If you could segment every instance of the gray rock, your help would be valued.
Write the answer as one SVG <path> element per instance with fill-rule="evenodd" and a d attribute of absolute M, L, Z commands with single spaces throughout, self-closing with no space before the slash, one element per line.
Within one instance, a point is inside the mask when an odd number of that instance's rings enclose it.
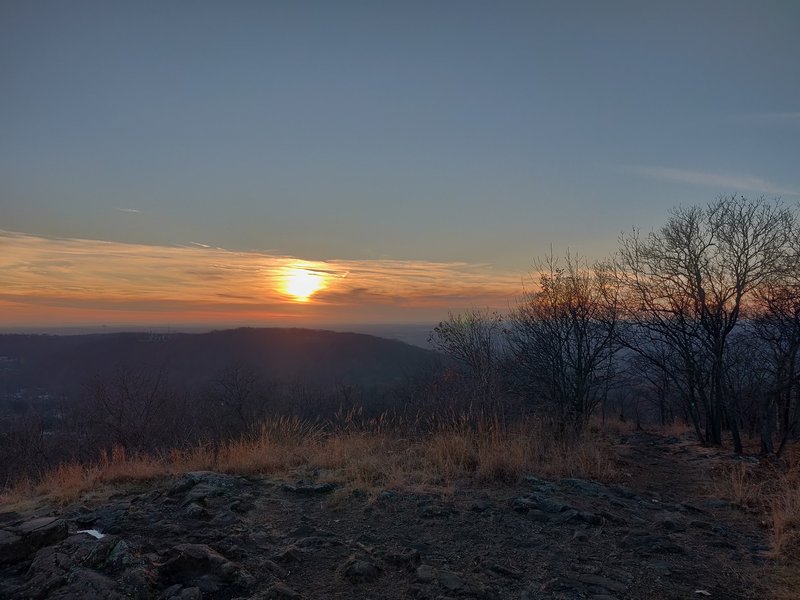
<path fill-rule="evenodd" d="M 545 488 L 550 486 L 550 483 L 534 476 L 529 475 L 524 477 L 523 481 L 537 488 Z"/>
<path fill-rule="evenodd" d="M 468 590 L 470 588 L 469 584 L 465 581 L 461 575 L 450 571 L 443 570 L 438 573 L 438 583 L 444 588 L 452 592 L 460 592 Z"/>
<path fill-rule="evenodd" d="M 540 510 L 529 510 L 526 514 L 528 519 L 536 522 L 545 523 L 549 522 L 551 519 L 550 515 Z"/>
<path fill-rule="evenodd" d="M 566 478 L 558 481 L 560 487 L 565 488 L 583 495 L 592 496 L 599 496 L 605 493 L 606 489 L 605 487 L 595 482 L 576 478 Z"/>
<path fill-rule="evenodd" d="M 512 509 L 517 512 L 523 513 L 527 512 L 532 509 L 535 509 L 537 505 L 536 502 L 529 497 L 518 497 L 512 501 Z"/>
<path fill-rule="evenodd" d="M 426 564 L 422 564 L 417 567 L 416 572 L 416 578 L 418 582 L 425 583 L 430 583 L 434 581 L 436 577 L 436 573 L 435 569 L 431 566 Z"/>
<path fill-rule="evenodd" d="M 264 594 L 258 596 L 266 600 L 270 600 L 274 599 L 279 600 L 297 600 L 303 597 L 296 591 L 283 582 L 278 582 L 268 588 Z"/>
<path fill-rule="evenodd" d="M 68 534 L 68 529 L 66 521 L 53 517 L 42 517 L 26 521 L 16 527 L 14 531 L 24 539 L 31 548 L 36 549 L 55 543 L 66 538 Z"/>
<path fill-rule="evenodd" d="M 573 534 L 573 539 L 578 542 L 584 542 L 588 541 L 588 536 L 586 532 L 584 531 L 579 530 L 575 530 Z"/>
<path fill-rule="evenodd" d="M 288 575 L 287 571 L 271 560 L 267 559 L 262 560 L 260 566 L 264 568 L 274 575 L 279 578 L 284 578 Z"/>
<path fill-rule="evenodd" d="M 624 518 L 616 514 L 612 513 L 608 511 L 603 510 L 598 514 L 606 521 L 618 525 L 627 525 L 628 521 Z"/>
<path fill-rule="evenodd" d="M 180 594 L 176 597 L 180 600 L 202 600 L 203 596 L 201 589 L 197 587 L 189 587 L 181 590 Z"/>
<path fill-rule="evenodd" d="M 343 545 L 342 541 L 330 535 L 313 535 L 298 540 L 295 544 L 298 548 L 305 549 L 311 549 L 326 548 Z M 321 534 L 324 532 L 318 532 Z"/>
<path fill-rule="evenodd" d="M 420 554 L 418 550 L 410 548 L 404 548 L 400 550 L 389 550 L 384 553 L 384 560 L 392 565 L 399 566 L 409 569 L 413 569 L 420 561 Z"/>
<path fill-rule="evenodd" d="M 77 568 L 69 573 L 64 587 L 59 590 L 58 598 L 91 599 L 89 598 L 116 600 L 123 600 L 127 597 L 117 590 L 115 581 L 108 577 L 102 574 L 92 570 L 84 568 Z"/>
<path fill-rule="evenodd" d="M 122 592 L 130 598 L 146 600 L 152 596 L 151 590 L 154 583 L 154 579 L 151 572 L 142 566 L 126 569 L 118 579 Z"/>
<path fill-rule="evenodd" d="M 22 538 L 22 537 L 8 530 L 0 530 L 0 564 L 7 563 L 15 563 L 25 558 L 29 552 L 29 548 Z"/>
<path fill-rule="evenodd" d="M 381 575 L 381 569 L 369 559 L 361 558 L 352 555 L 341 567 L 341 573 L 344 578 L 352 583 L 362 583 L 374 581 Z"/>
<path fill-rule="evenodd" d="M 545 495 L 533 493 L 529 495 L 517 498 L 512 501 L 512 508 L 518 512 L 526 512 L 530 510 L 536 510 L 553 514 L 557 514 L 565 511 L 571 508 L 570 506 Z"/>
<path fill-rule="evenodd" d="M 638 496 L 635 491 L 625 486 L 621 485 L 615 485 L 610 488 L 611 492 L 616 495 L 625 499 L 631 500 L 638 499 Z"/>
<path fill-rule="evenodd" d="M 284 485 L 282 489 L 286 492 L 309 496 L 318 495 L 322 495 L 331 493 L 338 487 L 332 483 L 312 484 L 300 483 L 294 486 L 290 485 Z"/>
<path fill-rule="evenodd" d="M 469 510 L 473 512 L 482 513 L 492 508 L 492 504 L 490 502 L 483 500 L 477 500 L 470 504 Z"/>
<path fill-rule="evenodd" d="M 609 578 L 594 574 L 581 574 L 576 577 L 577 580 L 588 585 L 600 587 L 608 591 L 620 593 L 627 591 L 627 586 L 624 584 Z"/>
<path fill-rule="evenodd" d="M 559 502 L 551 498 L 545 497 L 538 499 L 538 509 L 550 513 L 558 513 L 562 512 L 571 508 L 569 505 Z"/>
<path fill-rule="evenodd" d="M 290 545 L 272 556 L 272 560 L 282 563 L 299 562 L 302 558 L 302 552 L 295 545 Z"/>
<path fill-rule="evenodd" d="M 252 502 L 239 500 L 235 500 L 228 506 L 228 510 L 241 514 L 244 514 L 253 510 L 255 506 Z"/>
<path fill-rule="evenodd" d="M 586 511 L 579 511 L 575 518 L 580 521 L 586 523 L 590 525 L 600 525 L 603 521 L 602 517 L 594 513 Z"/>
<path fill-rule="evenodd" d="M 203 486 L 196 494 L 197 498 L 205 497 L 209 495 L 220 495 L 234 488 L 239 483 L 243 481 L 240 477 L 222 474 L 209 471 L 198 471 L 187 473 L 181 476 L 173 485 L 168 492 L 168 496 L 176 496 L 184 494 L 199 485 Z"/>
<path fill-rule="evenodd" d="M 570 509 L 560 514 L 557 520 L 558 523 L 566 523 L 576 518 L 579 513 L 580 512 L 574 509 Z"/>
<path fill-rule="evenodd" d="M 166 599 L 176 597 L 181 592 L 182 588 L 181 584 L 175 584 L 170 586 L 162 592 L 162 597 Z"/>
<path fill-rule="evenodd" d="M 13 528 L 0 530 L 0 563 L 15 563 L 33 554 L 41 548 L 58 542 L 66 538 L 68 534 L 68 529 L 66 521 L 53 517 L 41 517 L 25 521 Z"/>
<path fill-rule="evenodd" d="M 519 579 L 523 577 L 523 572 L 507 565 L 493 563 L 486 566 L 488 570 L 506 577 L 513 579 Z"/>
<path fill-rule="evenodd" d="M 169 579 L 179 578 L 183 579 L 195 576 L 210 575 L 225 581 L 230 581 L 234 579 L 238 570 L 238 566 L 205 544 L 179 544 L 171 550 L 172 557 L 165 562 L 160 568 L 160 572 Z"/>
<path fill-rule="evenodd" d="M 620 547 L 636 550 L 645 554 L 682 554 L 686 552 L 684 548 L 671 540 L 667 537 L 640 532 L 628 535 L 619 542 Z"/>
<path fill-rule="evenodd" d="M 130 503 L 123 502 L 108 505 L 98 508 L 91 513 L 92 520 L 88 520 L 90 515 L 86 515 L 87 520 L 86 525 L 91 524 L 93 528 L 106 533 L 116 534 L 124 531 L 123 524 L 128 515 Z"/>
<path fill-rule="evenodd" d="M 14 511 L 8 511 L 0 513 L 0 523 L 3 527 L 12 526 L 17 523 L 23 520 L 22 516 L 18 513 Z"/>
<path fill-rule="evenodd" d="M 665 516 L 657 521 L 659 527 L 668 531 L 683 531 L 687 528 L 677 518 L 669 516 Z"/>
<path fill-rule="evenodd" d="M 399 499 L 399 494 L 396 492 L 391 490 L 382 491 L 378 497 L 378 500 L 382 502 L 391 502 Z"/>
<path fill-rule="evenodd" d="M 240 522 L 240 517 L 236 514 L 230 510 L 225 509 L 218 512 L 211 520 L 214 525 L 221 526 L 228 526 L 233 525 Z"/>
<path fill-rule="evenodd" d="M 203 507 L 196 502 L 192 502 L 184 509 L 183 514 L 188 518 L 192 519 L 207 520 L 211 518 L 211 515 L 208 510 Z"/>
<path fill-rule="evenodd" d="M 428 519 L 448 517 L 453 513 L 452 509 L 444 506 L 430 504 L 422 507 L 419 512 L 421 518 Z"/>
<path fill-rule="evenodd" d="M 120 539 L 114 546 L 105 562 L 109 566 L 117 569 L 121 569 L 134 566 L 140 563 L 133 554 L 129 545 L 126 541 Z"/>
<path fill-rule="evenodd" d="M 733 505 L 731 502 L 721 499 L 712 498 L 703 501 L 702 506 L 707 509 L 724 509 L 729 508 Z"/>

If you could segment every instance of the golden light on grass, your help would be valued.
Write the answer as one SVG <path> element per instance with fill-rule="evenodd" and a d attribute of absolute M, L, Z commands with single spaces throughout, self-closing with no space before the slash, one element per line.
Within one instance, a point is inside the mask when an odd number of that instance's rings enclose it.
<path fill-rule="evenodd" d="M 308 269 L 296 267 L 287 268 L 283 277 L 283 290 L 296 301 L 301 302 L 308 302 L 311 296 L 326 286 L 326 278 L 323 274 Z"/>
<path fill-rule="evenodd" d="M 343 429 L 332 429 L 294 417 L 276 417 L 261 424 L 257 434 L 227 441 L 213 448 L 204 443 L 158 456 L 129 453 L 120 448 L 104 453 L 96 463 L 65 463 L 34 481 L 26 480 L 0 490 L 0 505 L 7 506 L 43 497 L 62 503 L 74 502 L 87 492 L 107 486 L 154 479 L 201 470 L 243 474 L 268 474 L 291 480 L 309 469 L 325 471 L 327 476 L 346 485 L 376 493 L 388 488 L 439 490 L 450 488 L 454 481 L 472 478 L 481 483 L 517 482 L 525 475 L 536 474 L 547 478 L 580 477 L 603 481 L 616 481 L 613 448 L 602 435 L 589 433 L 574 443 L 557 442 L 542 421 L 526 419 L 514 424 L 480 420 L 470 424 L 463 420 L 444 422 L 421 436 L 410 435 L 401 424 L 383 416 L 357 424 L 350 420 L 355 413 L 349 412 Z"/>

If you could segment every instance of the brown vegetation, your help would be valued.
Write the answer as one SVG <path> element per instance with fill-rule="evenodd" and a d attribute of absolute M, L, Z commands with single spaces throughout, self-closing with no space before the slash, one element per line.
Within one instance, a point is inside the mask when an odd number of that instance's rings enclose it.
<path fill-rule="evenodd" d="M 792 447 L 781 460 L 761 464 L 739 463 L 720 467 L 713 483 L 715 493 L 729 500 L 744 510 L 757 516 L 770 533 L 770 558 L 775 561 L 773 589 L 777 598 L 795 598 L 800 585 L 797 575 L 800 571 L 800 449 Z"/>
<path fill-rule="evenodd" d="M 95 463 L 66 463 L 44 475 L 39 481 L 23 480 L 0 497 L 0 502 L 9 503 L 34 496 L 43 496 L 53 501 L 68 502 L 85 492 L 107 484 L 146 480 L 192 471 L 203 470 L 242 474 L 270 474 L 278 477 L 315 472 L 322 479 L 334 479 L 362 489 L 411 488 L 447 489 L 454 481 L 468 479 L 483 484 L 515 481 L 532 472 L 547 477 L 576 476 L 605 481 L 614 480 L 613 455 L 609 440 L 599 431 L 589 432 L 577 439 L 556 439 L 540 420 L 527 419 L 508 425 L 496 420 L 454 419 L 422 435 L 413 434 L 380 418 L 356 426 L 351 418 L 348 425 L 332 430 L 295 418 L 277 418 L 266 421 L 257 433 L 216 445 L 200 444 L 184 450 L 174 450 L 159 456 L 129 453 L 117 446 Z"/>
<path fill-rule="evenodd" d="M 720 493 L 743 508 L 761 513 L 765 516 L 765 524 L 771 529 L 773 556 L 800 560 L 800 490 L 800 453 L 794 448 L 784 461 L 767 466 L 739 464 L 723 469 L 718 481 Z"/>

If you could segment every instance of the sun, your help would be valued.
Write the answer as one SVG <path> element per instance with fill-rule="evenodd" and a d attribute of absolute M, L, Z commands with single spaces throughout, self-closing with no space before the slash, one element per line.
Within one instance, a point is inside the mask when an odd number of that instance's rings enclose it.
<path fill-rule="evenodd" d="M 283 277 L 283 289 L 289 295 L 293 296 L 296 301 L 303 302 L 307 302 L 313 294 L 326 286 L 326 279 L 323 274 L 302 268 L 288 268 Z"/>

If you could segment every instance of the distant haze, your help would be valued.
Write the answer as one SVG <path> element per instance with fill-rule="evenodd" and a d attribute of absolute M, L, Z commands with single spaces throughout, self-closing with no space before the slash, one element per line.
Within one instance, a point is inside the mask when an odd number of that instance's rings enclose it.
<path fill-rule="evenodd" d="M 224 325 L 204 324 L 204 325 L 155 326 L 133 325 L 107 326 L 36 327 L 27 326 L 0 328 L 0 335 L 9 334 L 25 334 L 67 336 L 128 332 L 149 334 L 188 333 L 204 333 L 212 331 L 224 330 Z M 354 323 L 344 324 L 308 323 L 307 325 L 311 330 L 342 332 L 355 332 L 402 342 L 427 349 L 433 348 L 428 339 L 436 323 L 412 324 L 364 324 Z"/>

